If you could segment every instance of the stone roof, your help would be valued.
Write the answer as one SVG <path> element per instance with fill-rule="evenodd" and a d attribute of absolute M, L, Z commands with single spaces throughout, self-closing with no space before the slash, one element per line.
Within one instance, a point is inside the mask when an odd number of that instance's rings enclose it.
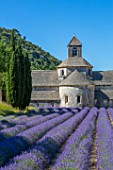
<path fill-rule="evenodd" d="M 74 46 L 72 45 L 81 46 L 82 45 L 80 41 L 75 37 L 75 34 L 69 43 L 68 46 Z"/>
<path fill-rule="evenodd" d="M 96 90 L 95 93 L 95 98 L 98 99 L 104 99 L 108 100 L 109 99 L 113 99 L 113 90 L 105 89 L 101 89 L 103 90 Z"/>
<path fill-rule="evenodd" d="M 31 100 L 60 100 L 59 97 L 59 92 L 57 91 L 32 91 Z"/>
<path fill-rule="evenodd" d="M 89 80 L 85 75 L 82 74 L 84 73 L 79 72 L 76 70 L 73 72 L 65 79 L 58 85 L 61 86 L 67 86 L 82 85 L 89 85 L 93 84 L 93 81 Z"/>
<path fill-rule="evenodd" d="M 59 83 L 58 78 L 57 70 L 33 70 L 32 73 L 32 86 L 58 86 Z"/>
<path fill-rule="evenodd" d="M 95 86 L 96 85 L 113 85 L 113 71 L 93 71 L 93 74 L 92 74 Z"/>
<path fill-rule="evenodd" d="M 70 57 L 68 58 L 59 65 L 58 68 L 69 67 L 80 66 L 84 66 L 87 67 L 85 66 L 92 67 L 93 67 L 89 62 L 81 57 L 76 57 L 78 56 L 74 57 Z"/>

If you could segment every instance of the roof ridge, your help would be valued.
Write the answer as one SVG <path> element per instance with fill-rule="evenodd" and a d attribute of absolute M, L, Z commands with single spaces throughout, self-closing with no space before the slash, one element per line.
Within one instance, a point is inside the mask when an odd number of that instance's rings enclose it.
<path fill-rule="evenodd" d="M 82 43 L 78 40 L 76 36 L 74 35 L 68 44 L 68 46 L 71 45 L 82 45 Z"/>
<path fill-rule="evenodd" d="M 57 66 L 58 68 L 61 67 L 72 66 L 70 67 L 75 66 L 88 66 L 93 67 L 86 59 L 79 57 L 75 56 L 77 57 L 70 57 L 66 59 L 60 64 Z"/>

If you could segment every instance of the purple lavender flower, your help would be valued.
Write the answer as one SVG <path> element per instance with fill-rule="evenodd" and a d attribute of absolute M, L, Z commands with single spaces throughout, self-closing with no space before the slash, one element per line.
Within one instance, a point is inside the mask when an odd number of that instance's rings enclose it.
<path fill-rule="evenodd" d="M 113 122 L 113 108 L 108 108 L 108 112 L 111 117 L 111 118 Z"/>
<path fill-rule="evenodd" d="M 33 144 L 43 136 L 46 132 L 50 130 L 54 127 L 61 123 L 62 123 L 66 120 L 73 116 L 73 113 L 69 112 L 67 112 L 67 113 L 47 121 L 36 126 L 22 132 L 16 136 L 8 139 L 0 143 L 0 165 L 2 165 L 6 162 L 7 162 L 9 158 L 20 153 L 21 151 L 25 150 L 30 146 Z"/>
<path fill-rule="evenodd" d="M 97 109 L 95 108 L 93 108 L 82 122 L 78 128 L 70 137 L 66 142 L 66 143 L 62 152 L 57 159 L 55 165 L 51 168 L 55 170 L 59 169 L 63 169 L 63 168 L 67 170 L 70 169 L 84 170 L 88 170 L 89 168 L 89 164 L 90 152 L 93 145 L 93 136 L 95 128 L 95 123 L 97 115 Z"/>
<path fill-rule="evenodd" d="M 21 166 L 23 170 L 26 170 L 28 166 L 32 170 L 36 168 L 37 169 L 41 169 L 41 170 L 45 169 L 46 165 L 50 164 L 49 163 L 55 155 L 57 151 L 58 151 L 60 147 L 67 138 L 73 131 L 84 118 L 87 114 L 89 110 L 87 107 L 80 112 L 74 116 L 70 118 L 63 123 L 57 126 L 51 130 L 37 142 L 37 143 L 31 150 L 30 148 L 30 153 L 25 153 L 13 159 L 12 162 L 13 163 L 6 167 L 1 169 L 2 170 L 2 169 L 7 170 L 5 169 L 9 170 L 12 168 L 15 170 L 20 168 Z M 31 155 L 34 155 L 34 159 L 32 156 L 32 161 L 31 160 Z M 33 162 L 33 164 L 28 164 L 30 161 Z M 67 113 L 68 116 L 71 113 Z M 58 117 L 61 119 L 61 116 Z M 64 115 L 66 115 L 65 113 Z M 36 159 L 37 157 L 37 161 Z M 27 165 L 26 163 L 27 161 Z"/>
<path fill-rule="evenodd" d="M 113 170 L 113 129 L 109 120 L 108 117 L 106 110 L 103 108 L 101 108 L 100 111 L 98 119 L 97 130 L 97 142 L 96 140 L 97 148 L 97 169 L 102 170 Z"/>
<path fill-rule="evenodd" d="M 0 131 L 0 142 L 10 137 L 14 136 L 23 131 L 27 129 L 37 125 L 41 123 L 51 119 L 59 115 L 60 114 L 54 113 L 56 114 L 52 114 L 47 116 L 40 117 L 36 117 L 36 119 L 34 120 L 30 120 L 32 121 L 27 122 L 23 125 L 17 125 L 13 127 L 5 129 Z"/>
<path fill-rule="evenodd" d="M 20 116 L 20 118 L 19 118 L 15 120 L 16 119 L 11 119 L 10 122 L 11 123 L 14 125 L 18 125 L 23 124 L 32 120 L 36 120 L 34 119 L 39 118 L 43 116 L 41 115 L 36 115 L 31 117 L 21 118 L 24 116 Z"/>

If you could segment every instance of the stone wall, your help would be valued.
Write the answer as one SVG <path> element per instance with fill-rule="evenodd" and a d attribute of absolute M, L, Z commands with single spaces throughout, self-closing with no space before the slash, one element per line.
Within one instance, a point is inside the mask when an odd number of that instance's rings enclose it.
<path fill-rule="evenodd" d="M 95 93 L 94 95 L 95 87 L 94 85 L 88 85 L 88 86 L 83 88 L 84 93 L 83 98 L 83 106 L 86 106 L 93 107 L 95 103 L 94 102 Z"/>
<path fill-rule="evenodd" d="M 94 86 L 86 86 L 88 87 L 84 86 L 75 87 L 67 86 L 61 86 L 63 87 L 59 87 L 59 94 L 61 102 L 60 105 L 62 107 L 72 107 L 87 106 L 91 107 L 94 106 Z M 79 103 L 77 103 L 77 96 L 81 96 L 80 97 L 81 102 Z M 65 96 L 68 96 L 68 101 L 66 104 L 65 101 Z"/>
<path fill-rule="evenodd" d="M 33 105 L 34 104 L 38 107 L 59 107 L 59 101 L 55 101 L 51 100 L 52 101 L 39 100 L 35 101 L 37 100 L 33 101 L 31 101 L 30 105 Z"/>
<path fill-rule="evenodd" d="M 63 80 L 66 76 L 67 78 L 68 72 L 67 68 L 59 68 L 57 69 L 58 75 L 58 79 L 61 80 Z M 62 69 L 64 71 L 64 75 L 62 75 Z"/>
<path fill-rule="evenodd" d="M 106 85 L 108 86 L 102 85 L 98 85 L 97 87 L 96 85 L 95 92 L 95 104 L 98 108 L 103 107 L 108 108 L 109 107 L 113 107 L 113 85 Z"/>
<path fill-rule="evenodd" d="M 92 68 L 86 67 L 82 66 L 84 67 L 80 66 L 82 67 L 74 66 L 76 67 L 61 68 L 58 68 L 57 73 L 58 71 L 58 76 L 59 80 L 62 80 L 68 76 L 74 71 L 76 70 L 80 72 L 81 72 L 86 76 L 92 76 Z M 64 75 L 61 74 L 63 69 L 64 73 Z M 89 71 L 90 71 L 90 72 L 89 73 Z M 89 75 L 89 74 L 90 74 L 91 75 Z"/>

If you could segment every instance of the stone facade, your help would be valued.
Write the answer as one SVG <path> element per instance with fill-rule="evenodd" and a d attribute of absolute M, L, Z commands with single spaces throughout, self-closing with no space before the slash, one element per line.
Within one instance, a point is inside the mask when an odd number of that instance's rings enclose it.
<path fill-rule="evenodd" d="M 42 71 L 36 70 L 38 71 L 32 71 L 33 90 L 32 93 L 31 102 L 35 102 L 39 106 L 50 106 L 71 107 L 86 106 L 93 107 L 91 106 L 104 107 L 113 107 L 113 71 L 106 71 L 102 72 L 96 71 L 92 71 L 93 67 L 91 64 L 82 57 L 82 45 L 80 41 L 74 36 L 71 40 L 68 45 L 68 58 L 64 61 L 58 66 L 56 71 L 45 71 L 47 70 Z"/>
<path fill-rule="evenodd" d="M 93 107 L 91 106 L 104 107 L 113 107 L 113 71 L 93 71 L 93 66 L 87 61 L 82 57 L 82 45 L 80 41 L 74 36 L 71 40 L 68 45 L 68 58 L 61 63 L 57 68 L 57 70 L 32 70 L 32 84 L 33 90 L 32 88 L 31 104 L 35 103 L 37 106 L 41 107 L 45 107 L 49 106 L 56 107 L 58 106 L 63 107 L 77 107 L 82 106 L 82 107 L 86 106 Z M 4 98 L 0 91 L 0 100 Z"/>
<path fill-rule="evenodd" d="M 81 107 L 87 106 L 91 107 L 94 106 L 94 86 L 85 87 L 85 86 L 74 87 L 68 86 L 63 86 L 59 87 L 59 92 L 60 102 L 61 100 L 60 105 L 61 107 L 65 106 L 66 107 L 74 107 L 83 106 Z M 68 98 L 68 102 L 65 101 L 65 97 L 67 96 Z M 78 102 L 77 100 L 78 96 L 80 98 Z"/>
<path fill-rule="evenodd" d="M 102 106 L 107 107 L 113 107 L 113 85 L 103 85 L 105 86 L 102 85 L 100 86 L 96 86 L 95 89 L 95 103 L 98 107 L 99 104 L 100 107 L 104 107 Z"/>

